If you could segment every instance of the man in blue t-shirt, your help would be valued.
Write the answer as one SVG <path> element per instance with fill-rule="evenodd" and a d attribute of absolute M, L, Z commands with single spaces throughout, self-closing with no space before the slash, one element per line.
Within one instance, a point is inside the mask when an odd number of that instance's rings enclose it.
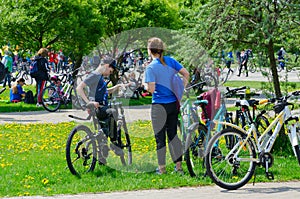
<path fill-rule="evenodd" d="M 107 88 L 107 84 L 103 77 L 110 76 L 116 68 L 116 60 L 109 58 L 105 58 L 99 65 L 96 70 L 89 74 L 86 79 L 79 84 L 76 89 L 79 95 L 81 96 L 85 103 L 94 105 L 96 109 L 97 118 L 101 121 L 105 121 L 107 125 L 109 132 L 107 132 L 113 145 L 110 147 L 115 147 L 114 143 L 117 137 L 116 135 L 117 131 L 116 126 L 117 114 L 115 109 L 109 108 L 108 103 L 108 94 L 113 92 L 122 86 L 127 86 L 130 84 L 126 85 L 119 84 L 109 88 Z M 88 87 L 89 93 L 87 94 L 85 93 L 86 87 Z"/>
<path fill-rule="evenodd" d="M 23 86 L 25 85 L 25 80 L 23 78 L 19 78 L 21 79 L 17 80 L 17 84 L 10 89 L 10 101 L 15 103 L 18 102 L 22 101 L 22 98 L 26 97 L 25 96 L 25 92 L 22 87 Z"/>

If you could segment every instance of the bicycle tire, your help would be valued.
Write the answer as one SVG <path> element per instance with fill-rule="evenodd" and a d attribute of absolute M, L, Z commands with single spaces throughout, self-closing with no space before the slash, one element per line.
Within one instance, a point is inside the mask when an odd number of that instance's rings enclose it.
<path fill-rule="evenodd" d="M 233 75 L 233 70 L 230 68 L 226 68 L 228 67 L 224 68 L 220 73 L 219 80 L 219 85 L 222 85 L 227 82 L 228 79 L 231 72 Z"/>
<path fill-rule="evenodd" d="M 47 86 L 49 87 L 44 88 L 42 92 L 42 104 L 45 109 L 50 112 L 54 112 L 58 110 L 60 106 L 61 102 L 61 98 L 55 87 L 51 86 Z"/>
<path fill-rule="evenodd" d="M 33 80 L 30 74 L 26 73 L 23 73 L 22 77 L 25 81 L 26 85 L 32 85 L 33 81 Z"/>
<path fill-rule="evenodd" d="M 118 129 L 117 138 L 117 146 L 114 147 L 116 147 L 121 151 L 123 151 L 118 155 L 120 155 L 120 159 L 123 166 L 130 165 L 132 164 L 132 151 L 130 138 L 126 124 L 127 123 L 123 123 Z"/>
<path fill-rule="evenodd" d="M 238 148 L 241 142 L 243 142 L 247 135 L 237 129 L 231 128 L 226 128 L 212 137 L 208 145 L 205 158 L 206 167 L 207 173 L 213 181 L 216 184 L 224 189 L 233 190 L 237 189 L 245 185 L 253 177 L 256 166 L 256 161 L 238 161 L 233 157 L 237 154 L 232 154 L 238 150 L 233 150 L 226 145 L 225 138 L 227 136 L 234 137 L 237 139 L 235 144 Z M 252 140 L 248 139 L 246 143 L 242 150 L 239 150 L 238 158 L 256 158 L 256 154 L 255 147 Z"/>
<path fill-rule="evenodd" d="M 255 124 L 258 134 L 258 138 L 260 135 L 260 133 L 262 133 L 269 127 L 270 123 L 267 118 L 263 115 L 258 116 L 255 120 Z M 271 130 L 269 134 L 271 133 L 272 135 L 272 131 Z"/>
<path fill-rule="evenodd" d="M 210 73 L 206 73 L 201 76 L 201 80 L 206 82 L 206 86 L 211 87 L 217 88 L 218 86 L 218 81 L 215 76 Z"/>
<path fill-rule="evenodd" d="M 246 122 L 245 117 L 242 112 L 241 110 L 237 110 L 236 112 L 235 125 L 240 126 L 238 127 L 244 128 L 246 126 Z"/>
<path fill-rule="evenodd" d="M 257 68 L 255 63 L 254 62 L 250 62 L 249 64 L 249 68 L 248 66 L 250 72 L 253 73 L 257 72 L 256 71 L 256 67 Z"/>
<path fill-rule="evenodd" d="M 204 169 L 205 165 L 204 160 L 205 152 L 208 142 L 210 138 L 210 135 L 208 135 L 208 130 L 204 124 L 200 123 L 199 124 L 198 128 L 196 131 L 189 133 L 186 139 L 185 153 L 184 155 L 186 163 L 189 173 L 191 177 L 198 177 L 205 174 Z"/>
<path fill-rule="evenodd" d="M 93 138 L 93 134 L 89 128 L 83 125 L 79 125 L 74 128 L 69 135 L 67 140 L 66 147 L 66 159 L 68 167 L 70 171 L 73 175 L 77 175 L 79 176 L 85 173 L 93 171 L 95 167 L 97 154 L 96 147 L 96 143 L 94 139 Z"/>
<path fill-rule="evenodd" d="M 77 87 L 77 81 L 75 81 L 73 83 L 73 89 L 72 87 L 73 92 L 71 92 L 72 96 L 72 106 L 77 109 L 85 110 L 85 109 L 84 105 L 86 104 L 83 99 L 79 96 L 76 89 Z M 77 80 L 77 78 L 75 79 Z M 88 94 L 88 91 L 87 92 Z"/>

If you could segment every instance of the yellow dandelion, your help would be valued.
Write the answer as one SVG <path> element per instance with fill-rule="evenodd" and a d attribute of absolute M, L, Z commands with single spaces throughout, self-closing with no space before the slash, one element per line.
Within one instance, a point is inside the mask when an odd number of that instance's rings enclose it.
<path fill-rule="evenodd" d="M 43 184 L 45 185 L 49 183 L 49 180 L 46 178 L 45 177 L 42 181 Z"/>

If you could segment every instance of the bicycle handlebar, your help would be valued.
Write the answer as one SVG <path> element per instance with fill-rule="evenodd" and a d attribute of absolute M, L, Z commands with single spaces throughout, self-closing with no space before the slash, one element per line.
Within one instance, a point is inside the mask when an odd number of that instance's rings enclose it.
<path fill-rule="evenodd" d="M 186 91 L 187 89 L 187 91 L 197 86 L 202 86 L 206 85 L 206 82 L 205 81 L 197 83 L 185 88 Z"/>
<path fill-rule="evenodd" d="M 227 92 L 225 94 L 226 97 L 231 97 L 235 95 L 238 91 L 246 89 L 246 86 L 241 87 L 232 89 L 231 89 L 228 87 L 226 87 Z"/>

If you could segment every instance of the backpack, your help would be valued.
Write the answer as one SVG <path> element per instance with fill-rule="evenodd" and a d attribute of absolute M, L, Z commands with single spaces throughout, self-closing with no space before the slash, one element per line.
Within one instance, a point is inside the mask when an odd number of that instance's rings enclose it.
<path fill-rule="evenodd" d="M 35 103 L 34 100 L 33 92 L 30 90 L 25 93 L 24 103 L 30 104 L 34 104 Z"/>
<path fill-rule="evenodd" d="M 32 78 L 33 76 L 33 78 L 37 76 L 38 70 L 38 68 L 39 60 L 37 59 L 33 61 L 30 65 L 30 74 Z"/>
<path fill-rule="evenodd" d="M 220 107 L 221 95 L 220 91 L 216 88 L 214 88 L 210 90 L 206 92 L 205 92 L 200 95 L 203 100 L 207 100 L 208 102 L 207 106 L 206 107 L 207 113 L 210 120 L 212 120 L 216 112 Z M 203 112 L 202 113 L 202 119 L 206 119 Z"/>
<path fill-rule="evenodd" d="M 172 90 L 177 98 L 178 102 L 179 101 L 182 99 L 184 91 L 184 85 L 183 81 L 177 73 L 173 75 L 172 80 Z"/>
<path fill-rule="evenodd" d="M 6 74 L 5 67 L 3 63 L 1 61 L 0 64 L 0 82 L 2 82 Z"/>

